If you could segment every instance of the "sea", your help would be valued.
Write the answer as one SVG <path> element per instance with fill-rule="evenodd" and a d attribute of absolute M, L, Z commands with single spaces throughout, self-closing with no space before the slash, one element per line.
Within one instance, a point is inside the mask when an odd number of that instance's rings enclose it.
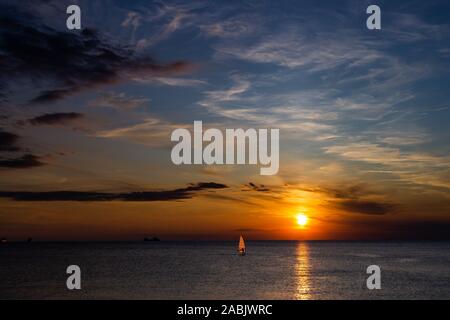
<path fill-rule="evenodd" d="M 340 299 L 450 299 L 450 242 L 401 242 L 309 241 L 246 241 L 247 251 L 245 256 L 237 255 L 237 242 L 191 241 L 176 242 L 168 241 L 150 242 L 41 242 L 0 244 L 0 299 L 228 299 Z M 69 290 L 65 284 L 69 275 L 66 271 L 69 265 L 78 265 L 81 271 L 81 290 Z M 380 289 L 367 289 L 367 279 L 372 275 L 367 273 L 367 267 L 376 264 L 380 269 Z"/>

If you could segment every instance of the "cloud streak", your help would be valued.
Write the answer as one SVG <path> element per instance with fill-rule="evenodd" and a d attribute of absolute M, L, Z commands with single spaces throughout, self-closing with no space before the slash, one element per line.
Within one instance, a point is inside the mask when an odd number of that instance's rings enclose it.
<path fill-rule="evenodd" d="M 102 130 L 95 133 L 95 136 L 103 138 L 120 139 L 130 141 L 132 142 L 154 147 L 167 146 L 171 144 L 170 135 L 172 131 L 178 128 L 188 127 L 191 125 L 184 125 L 170 122 L 155 118 L 148 117 L 141 122 L 136 124 L 132 124 L 128 126 L 106 130 Z"/>
<path fill-rule="evenodd" d="M 136 109 L 148 103 L 150 99 L 142 97 L 134 97 L 130 96 L 123 92 L 119 93 L 107 92 L 102 94 L 93 100 L 89 102 L 89 106 L 96 107 L 107 107 L 119 110 L 131 110 Z"/>
<path fill-rule="evenodd" d="M 183 200 L 192 198 L 199 192 L 207 190 L 214 190 L 228 188 L 228 186 L 224 184 L 212 182 L 200 182 L 198 183 L 189 184 L 188 187 L 169 190 L 147 191 L 138 192 L 118 193 L 91 192 L 75 191 L 55 191 L 43 192 L 21 191 L 0 191 L 0 198 L 8 198 L 17 201 L 135 201 L 139 202 L 166 201 Z"/>
<path fill-rule="evenodd" d="M 0 158 L 0 168 L 19 169 L 21 169 L 37 167 L 44 165 L 44 164 L 45 163 L 41 162 L 40 157 L 37 156 L 32 154 L 26 154 L 22 156 L 14 158 Z"/>
<path fill-rule="evenodd" d="M 84 117 L 84 115 L 80 113 L 74 112 L 62 113 L 64 112 L 57 112 L 55 113 L 48 113 L 29 119 L 30 120 L 26 121 L 35 126 L 44 125 L 63 125 L 71 123 Z"/>

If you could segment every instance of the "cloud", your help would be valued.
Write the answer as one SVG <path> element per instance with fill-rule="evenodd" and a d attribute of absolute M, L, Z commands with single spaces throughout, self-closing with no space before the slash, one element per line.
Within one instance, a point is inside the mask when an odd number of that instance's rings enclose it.
<path fill-rule="evenodd" d="M 420 129 L 413 130 L 409 130 L 405 129 L 401 131 L 395 130 L 396 131 L 391 131 L 383 127 L 383 130 L 379 130 L 374 132 L 377 136 L 378 140 L 385 144 L 389 145 L 402 146 L 416 145 L 425 143 L 431 141 L 431 137 Z"/>
<path fill-rule="evenodd" d="M 35 167 L 42 166 L 44 163 L 40 161 L 40 157 L 37 156 L 32 154 L 26 154 L 22 156 L 17 158 L 1 159 L 0 157 L 0 168 L 22 169 L 27 168 L 31 168 Z"/>
<path fill-rule="evenodd" d="M 16 201 L 164 201 L 181 200 L 193 198 L 196 193 L 206 190 L 213 189 L 221 189 L 228 188 L 228 186 L 224 184 L 212 182 L 201 182 L 189 184 L 188 187 L 169 190 L 147 191 L 138 192 L 116 193 L 93 192 L 75 191 L 56 191 L 42 192 L 20 191 L 0 191 L 0 197 L 12 199 Z"/>
<path fill-rule="evenodd" d="M 142 17 L 139 13 L 131 11 L 132 12 L 128 12 L 126 19 L 122 22 L 121 26 L 126 27 L 132 26 L 134 29 L 138 28 L 141 24 Z"/>
<path fill-rule="evenodd" d="M 379 164 L 401 166 L 416 164 L 420 163 L 434 165 L 448 165 L 448 160 L 435 156 L 423 153 L 411 153 L 402 152 L 400 149 L 392 147 L 385 147 L 375 143 L 367 142 L 358 142 L 345 145 L 337 145 L 324 147 L 325 153 L 335 154 L 347 159 L 356 161 L 360 161 Z"/>
<path fill-rule="evenodd" d="M 187 128 L 188 125 L 177 124 L 150 117 L 137 124 L 133 124 L 125 127 L 99 131 L 95 134 L 97 137 L 108 138 L 122 139 L 150 146 L 165 146 L 171 144 L 170 135 L 172 131 L 178 128 Z"/>
<path fill-rule="evenodd" d="M 216 102 L 233 101 L 239 99 L 239 95 L 245 93 L 249 89 L 251 85 L 249 81 L 245 79 L 238 75 L 232 75 L 231 77 L 234 83 L 229 89 L 224 90 L 206 91 L 206 95 L 210 101 Z"/>
<path fill-rule="evenodd" d="M 427 141 L 420 136 L 399 136 L 395 137 L 386 137 L 381 140 L 384 143 L 394 145 L 410 145 L 419 144 L 423 143 Z"/>
<path fill-rule="evenodd" d="M 441 41 L 447 38 L 450 30 L 448 24 L 433 24 L 429 23 L 420 17 L 416 15 L 405 13 L 392 12 L 387 14 L 389 21 L 383 31 L 386 32 L 386 36 L 393 41 L 400 42 L 410 43 L 433 40 Z"/>
<path fill-rule="evenodd" d="M 141 97 L 133 97 L 127 96 L 124 92 L 120 93 L 106 92 L 88 103 L 89 106 L 102 107 L 108 107 L 113 108 L 119 110 L 130 110 L 138 108 L 144 105 L 150 101 L 150 99 Z"/>
<path fill-rule="evenodd" d="M 244 187 L 243 191 L 247 191 L 251 190 L 261 192 L 267 192 L 271 190 L 264 185 L 263 184 L 259 185 L 255 184 L 256 183 L 249 182 L 249 183 L 244 185 Z"/>
<path fill-rule="evenodd" d="M 292 71 L 301 72 L 305 77 L 322 76 L 321 83 L 329 83 L 331 89 L 348 84 L 354 84 L 353 90 L 357 90 L 364 85 L 382 93 L 386 90 L 414 81 L 429 73 L 429 67 L 422 64 L 409 62 L 401 57 L 396 56 L 395 48 L 398 42 L 394 37 L 373 40 L 366 33 L 353 29 L 341 21 L 331 20 L 326 22 L 335 27 L 332 32 L 317 22 L 315 18 L 308 17 L 307 22 L 303 21 L 300 28 L 298 22 L 294 23 L 288 19 L 281 22 L 277 20 L 272 29 L 260 33 L 254 32 L 254 37 L 249 40 L 245 38 L 233 39 L 222 41 L 215 45 L 215 58 L 219 60 L 230 59 L 236 59 L 259 64 L 266 64 L 281 67 L 288 73 Z M 260 31 L 266 27 L 259 27 Z"/>
<path fill-rule="evenodd" d="M 0 155 L 0 168 L 19 169 L 31 168 L 43 165 L 43 163 L 38 156 L 28 153 L 21 156 L 13 156 L 5 157 Z M 9 132 L 5 131 L 0 128 L 0 152 L 15 153 L 22 150 L 18 143 L 20 139 L 20 136 L 14 133 Z"/>
<path fill-rule="evenodd" d="M 247 15 L 242 16 L 235 16 L 221 21 L 217 21 L 206 24 L 199 26 L 201 31 L 207 36 L 211 37 L 228 38 L 233 38 L 252 35 L 259 30 L 258 29 L 257 23 L 260 22 L 256 17 L 250 17 Z"/>
<path fill-rule="evenodd" d="M 133 78 L 133 80 L 142 83 L 160 84 L 175 87 L 195 87 L 205 85 L 208 83 L 206 82 L 201 80 L 195 79 L 179 78 L 169 77 L 153 77 L 147 78 L 144 77 L 140 78 Z"/>
<path fill-rule="evenodd" d="M 135 43 L 136 33 L 137 29 L 142 25 L 142 19 L 143 19 L 142 15 L 136 12 L 132 11 L 129 11 L 125 19 L 121 24 L 122 27 L 127 28 L 131 28 L 131 40 L 130 38 L 131 43 Z"/>
<path fill-rule="evenodd" d="M 330 70 L 342 65 L 346 65 L 350 67 L 357 67 L 371 63 L 383 57 L 380 53 L 368 47 L 366 43 L 355 41 L 354 37 L 349 36 L 345 37 L 336 37 L 336 35 L 318 34 L 314 36 L 308 36 L 292 28 L 285 32 L 264 37 L 254 44 L 246 46 L 221 45 L 216 47 L 219 57 L 232 57 L 258 63 L 267 63 L 274 64 L 289 68 L 298 68 L 303 67 L 312 72 Z"/>
<path fill-rule="evenodd" d="M 185 189 L 190 191 L 193 190 L 197 190 L 195 191 L 206 189 L 220 189 L 227 188 L 227 186 L 223 184 L 219 183 L 211 182 L 201 182 L 197 183 L 189 184 L 189 186 Z"/>
<path fill-rule="evenodd" d="M 19 144 L 21 137 L 17 134 L 5 131 L 0 128 L 0 168 L 7 169 L 25 169 L 38 167 L 46 164 L 41 161 L 41 157 L 30 153 L 29 149 L 21 147 Z M 21 151 L 26 153 L 22 155 L 17 155 Z M 5 152 L 7 156 L 2 155 Z"/>
<path fill-rule="evenodd" d="M 351 200 L 345 200 L 337 203 L 336 202 L 336 206 L 346 211 L 351 212 L 364 214 L 375 215 L 384 215 L 390 213 L 394 207 L 394 205 L 390 203 L 377 202 L 373 201 Z"/>
<path fill-rule="evenodd" d="M 93 30 L 85 29 L 80 32 L 63 32 L 55 30 L 45 25 L 35 17 L 16 8 L 2 5 L 0 9 L 0 40 L 2 47 L 0 62 L 0 94 L 4 95 L 9 93 L 8 89 L 12 89 L 15 82 L 33 80 L 28 82 L 37 93 L 29 102 L 34 103 L 50 102 L 61 99 L 78 92 L 137 76 L 147 76 L 151 74 L 157 76 L 178 74 L 189 69 L 192 64 L 182 61 L 166 64 L 161 64 L 149 57 L 137 56 L 134 51 L 124 46 L 112 43 Z"/>
<path fill-rule="evenodd" d="M 160 27 L 156 30 L 155 30 L 152 36 L 147 38 L 143 38 L 137 41 L 136 46 L 137 50 L 143 50 L 154 45 L 159 42 L 164 40 L 170 37 L 173 33 L 182 28 L 184 28 L 190 25 L 192 20 L 193 15 L 189 11 L 192 9 L 188 7 L 166 5 L 162 5 L 158 10 L 157 15 L 147 18 L 157 24 Z"/>
<path fill-rule="evenodd" d="M 230 76 L 232 83 L 229 87 L 221 90 L 206 91 L 204 99 L 198 102 L 198 104 L 212 114 L 235 121 L 245 121 L 257 126 L 261 126 L 293 131 L 300 131 L 305 134 L 302 138 L 312 138 L 316 139 L 319 132 L 330 135 L 335 135 L 335 127 L 328 122 L 337 120 L 337 112 L 331 111 L 323 110 L 314 105 L 312 99 L 320 100 L 318 92 L 305 92 L 298 94 L 267 94 L 265 91 L 260 93 L 256 91 L 250 92 L 254 83 L 239 74 L 234 74 Z"/>
<path fill-rule="evenodd" d="M 18 141 L 20 137 L 17 135 L 13 133 L 4 131 L 0 128 L 0 151 L 4 151 L 8 152 L 19 151 L 20 149 L 17 144 Z"/>
<path fill-rule="evenodd" d="M 217 90 L 207 91 L 204 92 L 205 98 L 199 102 L 199 105 L 205 108 L 210 112 L 226 118 L 235 119 L 243 119 L 251 121 L 257 121 L 261 120 L 261 115 L 254 114 L 255 108 L 241 108 L 229 107 L 226 103 L 230 102 L 241 101 L 244 99 L 243 94 L 249 90 L 251 86 L 251 82 L 236 74 L 230 76 L 233 83 L 229 88 Z"/>
<path fill-rule="evenodd" d="M 361 184 L 356 184 L 352 185 L 347 185 L 336 188 L 320 188 L 312 192 L 322 192 L 332 197 L 328 202 L 329 206 L 351 213 L 355 213 L 371 215 L 385 215 L 393 212 L 398 205 L 384 199 L 385 197 L 372 190 L 365 185 Z"/>
<path fill-rule="evenodd" d="M 361 196 L 369 193 L 365 187 L 363 185 L 359 184 L 355 184 L 355 185 L 346 186 L 342 186 L 338 188 L 329 188 L 317 189 L 316 191 L 322 190 L 321 191 L 331 195 L 335 198 L 340 199 L 356 199 Z"/>
<path fill-rule="evenodd" d="M 75 121 L 84 117 L 85 116 L 81 113 L 71 112 L 65 113 L 61 113 L 58 112 L 54 113 L 47 113 L 33 118 L 28 120 L 29 123 L 35 126 L 44 125 L 63 125 L 71 123 Z"/>

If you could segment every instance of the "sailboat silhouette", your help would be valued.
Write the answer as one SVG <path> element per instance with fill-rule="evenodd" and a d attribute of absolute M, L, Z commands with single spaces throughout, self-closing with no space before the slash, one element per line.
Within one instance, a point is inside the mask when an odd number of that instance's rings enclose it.
<path fill-rule="evenodd" d="M 246 251 L 245 243 L 243 238 L 242 235 L 240 237 L 238 249 L 238 254 L 242 256 L 245 255 Z"/>

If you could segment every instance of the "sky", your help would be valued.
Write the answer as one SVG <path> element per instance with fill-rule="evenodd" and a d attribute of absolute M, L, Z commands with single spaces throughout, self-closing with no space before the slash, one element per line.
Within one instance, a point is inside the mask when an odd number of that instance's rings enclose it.
<path fill-rule="evenodd" d="M 241 233 L 248 239 L 364 240 L 369 239 L 450 239 L 450 49 L 450 4 L 446 1 L 376 1 L 381 9 L 381 30 L 366 29 L 368 1 L 28 1 L 0 1 L 0 236 L 16 241 L 32 237 L 37 240 L 134 240 L 155 235 L 165 240 L 209 240 L 236 239 Z M 202 120 L 204 128 L 280 128 L 280 170 L 275 176 L 261 176 L 255 165 L 174 165 L 171 160 L 171 132 L 178 128 L 192 128 L 194 120 Z M 66 6 L 77 3 L 81 9 L 81 30 L 66 29 Z M 305 227 L 295 224 L 298 213 L 309 217 Z"/>

